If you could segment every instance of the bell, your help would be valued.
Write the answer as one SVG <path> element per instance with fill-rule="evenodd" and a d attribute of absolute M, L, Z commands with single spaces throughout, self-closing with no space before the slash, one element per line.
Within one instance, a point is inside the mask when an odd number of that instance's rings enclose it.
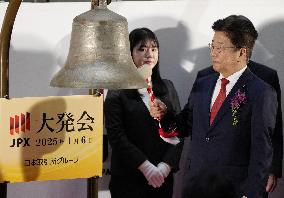
<path fill-rule="evenodd" d="M 93 9 L 75 17 L 73 20 L 70 46 L 68 56 L 64 66 L 52 79 L 50 85 L 54 87 L 86 88 L 97 89 L 133 89 L 145 87 L 147 86 L 144 78 L 139 74 L 130 54 L 130 47 L 128 33 L 128 27 L 126 18 L 115 13 L 107 9 L 106 0 L 99 0 L 99 5 L 94 7 Z"/>

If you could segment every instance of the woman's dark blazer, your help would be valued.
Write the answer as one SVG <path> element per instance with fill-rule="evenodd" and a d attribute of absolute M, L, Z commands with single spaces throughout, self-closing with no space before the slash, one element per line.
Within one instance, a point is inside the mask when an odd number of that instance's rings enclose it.
<path fill-rule="evenodd" d="M 134 176 L 143 174 L 137 169 L 146 159 L 156 166 L 159 162 L 164 162 L 168 164 L 175 170 L 177 170 L 182 149 L 183 143 L 181 143 L 176 146 L 166 143 L 159 137 L 157 121 L 152 118 L 149 111 L 136 90 L 109 90 L 104 104 L 105 124 L 110 144 L 112 148 L 111 167 L 111 175 L 122 176 Z M 176 91 L 171 81 L 167 80 L 163 80 L 167 86 L 168 92 L 164 97 L 160 98 L 167 106 L 168 110 L 179 112 L 180 110 L 180 105 Z"/>

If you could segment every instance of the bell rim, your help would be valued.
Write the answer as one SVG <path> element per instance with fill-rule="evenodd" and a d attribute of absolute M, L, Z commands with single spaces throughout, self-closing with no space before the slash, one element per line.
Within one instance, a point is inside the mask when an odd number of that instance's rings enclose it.
<path fill-rule="evenodd" d="M 96 62 L 78 66 L 69 67 L 66 65 L 57 72 L 50 82 L 50 86 L 55 87 L 85 88 L 89 88 L 122 89 L 127 89 L 142 88 L 147 87 L 146 80 L 140 75 L 133 62 L 118 64 L 112 63 L 108 63 L 96 61 Z"/>

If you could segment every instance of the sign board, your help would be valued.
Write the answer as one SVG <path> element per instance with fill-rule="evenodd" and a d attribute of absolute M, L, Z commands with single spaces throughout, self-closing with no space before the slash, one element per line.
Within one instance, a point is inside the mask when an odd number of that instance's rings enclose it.
<path fill-rule="evenodd" d="M 46 180 L 72 179 L 77 178 L 88 178 L 94 176 L 102 176 L 102 144 L 103 122 L 103 97 L 98 97 L 87 95 L 87 96 L 42 97 L 11 99 L 0 99 L 0 174 L 0 182 L 20 182 Z"/>

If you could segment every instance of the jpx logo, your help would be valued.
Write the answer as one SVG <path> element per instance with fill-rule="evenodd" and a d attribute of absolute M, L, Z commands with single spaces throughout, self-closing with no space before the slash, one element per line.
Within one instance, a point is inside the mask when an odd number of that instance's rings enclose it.
<path fill-rule="evenodd" d="M 10 117 L 10 135 L 12 135 L 12 137 L 15 133 L 19 134 L 21 132 L 25 132 L 30 131 L 30 113 L 28 112 L 26 112 L 26 114 L 21 113 L 21 115 L 15 115 L 14 117 Z M 12 139 L 12 145 L 11 143 L 10 147 L 23 147 L 30 146 L 30 141 L 29 143 L 30 138 L 22 137 L 24 138 L 16 138 Z"/>
<path fill-rule="evenodd" d="M 20 134 L 18 133 L 23 132 L 30 131 L 30 113 L 28 112 L 26 112 L 26 114 L 21 113 L 21 115 L 15 115 L 14 117 L 10 117 L 10 135 L 14 135 L 15 133 Z"/>

